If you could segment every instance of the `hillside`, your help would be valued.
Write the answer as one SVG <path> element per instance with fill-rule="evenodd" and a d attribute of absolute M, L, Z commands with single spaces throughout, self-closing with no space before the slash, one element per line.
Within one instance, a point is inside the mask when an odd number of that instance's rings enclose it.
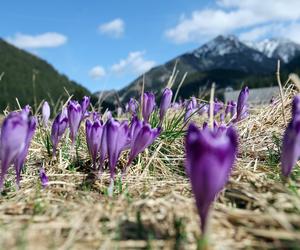
<path fill-rule="evenodd" d="M 185 53 L 172 59 L 164 64 L 155 67 L 145 73 L 145 89 L 153 91 L 159 95 L 166 84 L 167 80 L 171 74 L 174 66 L 177 60 L 177 68 L 180 72 L 173 88 L 177 88 L 181 78 L 185 72 L 189 73 L 180 90 L 179 96 L 186 98 L 192 95 L 197 95 L 201 87 L 210 86 L 211 82 L 216 82 L 220 98 L 226 86 L 235 89 L 239 89 L 243 83 L 253 88 L 271 86 L 276 84 L 275 73 L 278 58 L 282 63 L 282 73 L 284 76 L 287 72 L 296 71 L 297 65 L 297 59 L 300 54 L 300 45 L 285 39 L 271 39 L 256 43 L 252 43 L 241 41 L 236 37 L 231 35 L 225 36 L 220 35 L 193 51 Z M 142 81 L 142 75 L 118 92 L 121 102 L 126 102 L 132 96 L 138 96 L 140 92 L 140 84 Z"/>
<path fill-rule="evenodd" d="M 44 99 L 50 100 L 53 106 L 60 98 L 66 99 L 67 95 L 64 88 L 68 90 L 69 93 L 74 95 L 78 99 L 85 95 L 90 95 L 90 93 L 87 89 L 75 82 L 68 79 L 66 76 L 59 73 L 50 64 L 36 56 L 15 47 L 0 39 L 0 74 L 4 72 L 0 85 L 1 98 L 0 99 L 0 109 L 4 110 L 8 104 L 10 108 L 14 109 L 17 105 L 15 98 L 18 98 L 21 105 L 29 104 L 33 106 L 37 105 Z M 35 75 L 35 85 L 33 79 L 33 75 Z"/>

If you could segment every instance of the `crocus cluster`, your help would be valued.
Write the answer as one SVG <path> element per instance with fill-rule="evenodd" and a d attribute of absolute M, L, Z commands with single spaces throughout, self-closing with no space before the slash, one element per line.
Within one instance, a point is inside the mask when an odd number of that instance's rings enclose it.
<path fill-rule="evenodd" d="M 72 148 L 74 147 L 78 130 L 82 121 L 83 120 L 90 115 L 88 111 L 88 108 L 90 104 L 90 98 L 85 96 L 82 100 L 80 105 L 77 101 L 70 100 L 66 108 L 63 108 L 61 112 L 57 115 L 53 122 L 51 132 L 51 139 L 53 147 L 53 157 L 55 156 L 57 147 L 58 144 L 66 130 L 69 126 L 70 132 L 70 136 Z"/>
<path fill-rule="evenodd" d="M 36 129 L 37 121 L 35 117 L 30 116 L 30 110 L 28 105 L 22 111 L 16 112 L 11 112 L 4 120 L 3 124 L 1 128 L 0 145 L 1 168 L 0 183 L 0 189 L 2 189 L 4 181 L 5 176 L 11 164 L 15 164 L 14 165 L 16 172 L 16 178 L 17 186 L 19 186 L 21 175 L 21 171 L 27 155 L 32 138 Z"/>
<path fill-rule="evenodd" d="M 283 140 L 281 158 L 281 167 L 283 176 L 287 177 L 290 175 L 292 170 L 300 156 L 300 95 L 298 95 L 294 97 L 292 105 L 292 118 L 287 127 L 284 133 Z"/>
<path fill-rule="evenodd" d="M 237 140 L 237 133 L 233 127 L 226 127 L 210 129 L 206 124 L 202 130 L 192 123 L 188 126 L 188 131 L 185 140 L 186 161 L 185 163 L 186 171 L 191 183 L 192 190 L 194 194 L 198 211 L 201 221 L 201 230 L 204 235 L 207 228 L 207 220 L 210 207 L 218 193 L 220 192 L 228 180 L 236 156 L 238 143 Z"/>
<path fill-rule="evenodd" d="M 129 126 L 128 121 L 118 121 L 111 118 L 104 123 L 99 120 L 95 120 L 92 122 L 89 120 L 86 121 L 86 132 L 87 144 L 94 166 L 97 166 L 97 158 L 99 155 L 99 170 L 101 173 L 105 159 L 108 159 L 110 175 L 113 182 L 115 176 L 117 163 L 123 150 L 130 149 L 128 161 L 123 171 L 124 174 L 127 166 L 129 166 L 136 156 L 152 144 L 159 134 L 161 130 L 160 128 L 151 128 L 150 124 L 140 120 L 134 115 Z"/>

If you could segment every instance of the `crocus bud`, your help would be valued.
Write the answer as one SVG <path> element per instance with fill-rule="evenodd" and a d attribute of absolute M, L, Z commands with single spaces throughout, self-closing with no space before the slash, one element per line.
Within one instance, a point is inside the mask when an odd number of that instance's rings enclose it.
<path fill-rule="evenodd" d="M 138 105 L 137 101 L 133 98 L 130 98 L 130 99 L 127 105 L 127 110 L 130 114 L 135 115 L 137 111 Z"/>
<path fill-rule="evenodd" d="M 142 115 L 145 122 L 148 122 L 151 114 L 153 112 L 155 105 L 155 98 L 154 94 L 150 92 L 147 92 L 143 94 Z"/>
<path fill-rule="evenodd" d="M 1 129 L 0 144 L 1 166 L 0 189 L 2 189 L 4 181 L 5 176 L 11 163 L 15 162 L 20 155 L 23 151 L 26 145 L 26 141 L 28 134 L 28 114 L 21 112 L 12 112 L 5 118 Z"/>
<path fill-rule="evenodd" d="M 150 146 L 159 135 L 161 131 L 161 128 L 151 128 L 150 124 L 144 124 L 141 128 L 136 131 L 133 132 L 133 136 L 131 139 L 131 148 L 128 161 L 127 166 L 131 164 L 132 160 L 140 153 L 145 150 L 148 146 Z"/>
<path fill-rule="evenodd" d="M 53 122 L 51 132 L 51 137 L 50 137 L 53 147 L 53 156 L 55 156 L 57 146 L 63 135 L 68 126 L 68 120 L 67 111 L 65 107 L 56 117 Z"/>
<path fill-rule="evenodd" d="M 230 112 L 229 110 L 231 118 L 235 116 L 236 115 L 236 111 L 237 103 L 233 101 L 231 101 L 230 106 L 231 104 L 230 108 Z"/>
<path fill-rule="evenodd" d="M 188 108 L 186 110 L 184 118 L 184 122 L 187 122 L 188 120 L 188 118 L 189 120 L 192 115 L 194 111 L 191 107 L 188 106 Z"/>
<path fill-rule="evenodd" d="M 127 121 L 121 122 L 121 123 L 112 119 L 109 119 L 106 125 L 106 132 L 107 146 L 109 162 L 110 175 L 111 179 L 114 179 L 116 165 L 122 151 L 126 145 L 128 141 L 128 125 Z"/>
<path fill-rule="evenodd" d="M 293 101 L 292 108 L 292 118 L 286 129 L 284 133 L 283 140 L 281 156 L 281 168 L 283 176 L 288 177 L 300 156 L 300 100 L 300 95 L 296 95 Z"/>
<path fill-rule="evenodd" d="M 223 102 L 219 101 L 216 99 L 214 102 L 214 112 L 213 112 L 215 116 L 220 110 L 222 110 L 224 105 Z"/>
<path fill-rule="evenodd" d="M 237 115 L 235 121 L 236 122 L 241 120 L 247 117 L 248 113 L 248 105 L 247 103 L 249 95 L 249 90 L 247 86 L 246 85 L 241 91 L 238 98 L 237 107 Z"/>
<path fill-rule="evenodd" d="M 209 209 L 217 194 L 219 193 L 226 183 L 229 177 L 237 152 L 237 135 L 235 131 L 232 127 L 229 127 L 225 133 L 218 133 L 208 129 L 199 130 L 194 124 L 190 124 L 188 130 L 185 140 L 186 162 L 185 161 L 186 171 L 190 180 L 193 193 L 195 197 L 198 211 L 201 221 L 201 227 L 202 233 L 205 233 L 207 225 L 207 220 Z"/>
<path fill-rule="evenodd" d="M 84 96 L 81 102 L 81 104 L 82 116 L 85 117 L 90 104 L 90 97 Z"/>
<path fill-rule="evenodd" d="M 130 127 L 129 129 L 129 133 L 130 141 L 132 142 L 140 130 L 143 126 L 143 121 L 139 120 L 137 116 L 134 116 L 131 121 Z"/>
<path fill-rule="evenodd" d="M 82 110 L 81 106 L 78 102 L 74 101 L 71 100 L 68 105 L 68 117 L 70 132 L 70 137 L 72 142 L 72 146 L 74 146 L 78 130 L 81 122 L 82 116 Z"/>
<path fill-rule="evenodd" d="M 163 93 L 162 96 L 160 104 L 160 122 L 162 123 L 164 117 L 167 111 L 171 104 L 173 92 L 172 91 L 170 88 L 166 88 Z"/>
<path fill-rule="evenodd" d="M 99 164 L 99 171 L 102 172 L 103 165 L 108 153 L 106 152 L 108 151 L 107 146 L 107 122 L 103 125 L 102 132 L 100 147 L 100 151 Z"/>
<path fill-rule="evenodd" d="M 94 168 L 96 169 L 96 161 L 100 148 L 102 136 L 103 128 L 103 126 L 99 120 L 95 120 L 94 122 L 89 121 L 91 120 L 86 120 L 86 139 L 89 152 L 91 156 Z"/>
<path fill-rule="evenodd" d="M 48 176 L 47 176 L 44 168 L 42 166 L 40 169 L 39 175 L 42 187 L 45 188 L 48 186 L 48 182 L 49 182 Z"/>
<path fill-rule="evenodd" d="M 50 115 L 50 107 L 47 101 L 46 100 L 43 104 L 42 109 L 42 123 L 44 127 L 48 127 L 48 123 Z"/>
<path fill-rule="evenodd" d="M 16 176 L 16 180 L 17 186 L 19 186 L 21 175 L 21 171 L 25 161 L 26 157 L 27 156 L 31 141 L 34 135 L 37 125 L 37 119 L 34 117 L 28 117 L 28 128 L 27 135 L 25 141 L 25 146 L 18 156 L 15 161 Z"/>
<path fill-rule="evenodd" d="M 225 109 L 225 118 L 229 113 L 230 115 L 231 105 L 231 101 L 227 101 Z"/>

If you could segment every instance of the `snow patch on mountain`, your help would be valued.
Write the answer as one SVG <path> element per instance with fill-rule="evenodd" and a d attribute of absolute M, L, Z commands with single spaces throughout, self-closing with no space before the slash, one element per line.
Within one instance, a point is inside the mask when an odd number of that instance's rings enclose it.
<path fill-rule="evenodd" d="M 194 56 L 198 58 L 208 56 L 222 56 L 226 54 L 235 53 L 241 52 L 242 44 L 238 39 L 238 38 L 232 35 L 225 36 L 221 35 L 219 36 L 200 47 L 200 48 L 193 51 Z"/>
<path fill-rule="evenodd" d="M 268 57 L 271 58 L 280 59 L 284 62 L 287 63 L 292 59 L 299 53 L 300 53 L 300 45 L 291 41 L 287 39 L 279 38 L 273 38 L 269 39 L 265 39 L 261 41 L 257 42 L 253 42 L 245 41 L 244 43 L 251 48 L 255 49 L 263 53 Z"/>

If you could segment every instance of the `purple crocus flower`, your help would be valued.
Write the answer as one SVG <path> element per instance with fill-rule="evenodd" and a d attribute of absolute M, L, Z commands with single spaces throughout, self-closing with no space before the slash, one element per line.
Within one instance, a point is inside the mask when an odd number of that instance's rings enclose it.
<path fill-rule="evenodd" d="M 186 110 L 184 118 L 184 122 L 187 122 L 190 118 L 196 111 L 199 107 L 195 106 L 197 107 L 194 107 L 195 103 L 194 104 L 193 97 L 191 100 L 187 102 L 186 106 Z M 199 110 L 199 111 L 203 109 L 203 111 L 207 109 L 206 108 L 204 105 L 203 108 Z"/>
<path fill-rule="evenodd" d="M 225 117 L 226 117 L 230 114 L 231 108 L 231 101 L 227 101 L 225 109 Z"/>
<path fill-rule="evenodd" d="M 90 97 L 84 96 L 81 102 L 81 106 L 82 116 L 85 117 L 90 104 Z"/>
<path fill-rule="evenodd" d="M 214 102 L 214 115 L 215 115 L 220 111 L 222 110 L 224 105 L 223 102 L 219 101 L 216 99 Z"/>
<path fill-rule="evenodd" d="M 194 111 L 192 108 L 188 107 L 186 110 L 184 118 L 184 122 L 187 122 L 188 120 L 192 115 Z"/>
<path fill-rule="evenodd" d="M 143 95 L 142 113 L 143 118 L 145 122 L 148 122 L 151 114 L 153 111 L 155 107 L 155 97 L 153 93 L 149 92 L 145 92 Z"/>
<path fill-rule="evenodd" d="M 49 182 L 48 176 L 47 176 L 44 168 L 42 166 L 40 169 L 39 175 L 42 187 L 45 188 L 48 186 L 48 182 Z"/>
<path fill-rule="evenodd" d="M 16 171 L 17 169 L 16 163 L 19 159 L 19 157 L 23 157 L 23 153 L 28 143 L 29 123 L 31 121 L 28 117 L 28 113 L 23 111 L 19 112 L 11 112 L 4 120 L 3 124 L 1 128 L 0 145 L 1 168 L 0 185 L 0 189 L 2 189 L 4 181 L 4 178 L 8 170 L 9 166 L 13 163 L 15 163 Z"/>
<path fill-rule="evenodd" d="M 48 123 L 50 115 L 50 107 L 47 101 L 46 100 L 43 104 L 42 109 L 42 123 L 44 127 L 48 127 Z"/>
<path fill-rule="evenodd" d="M 102 137 L 103 130 L 103 126 L 100 120 L 94 120 L 92 123 L 90 120 L 86 120 L 86 136 L 87 146 L 92 159 L 93 165 L 96 170 L 96 160 L 100 149 Z"/>
<path fill-rule="evenodd" d="M 82 110 L 81 106 L 77 101 L 73 101 L 71 100 L 68 105 L 68 117 L 70 132 L 70 136 L 72 144 L 72 148 L 75 144 L 75 142 L 77 134 L 82 118 Z"/>
<path fill-rule="evenodd" d="M 173 93 L 171 89 L 169 88 L 165 88 L 164 92 L 163 92 L 160 104 L 160 122 L 162 123 L 164 117 L 169 107 L 170 107 Z"/>
<path fill-rule="evenodd" d="M 18 187 L 20 182 L 21 176 L 21 171 L 25 161 L 26 157 L 27 156 L 31 141 L 34 135 L 37 125 L 37 121 L 36 117 L 29 117 L 28 115 L 28 128 L 27 135 L 25 141 L 25 146 L 18 156 L 15 160 L 15 164 L 16 176 L 16 182 Z"/>
<path fill-rule="evenodd" d="M 230 112 L 229 110 L 231 118 L 235 116 L 236 115 L 237 103 L 233 101 L 231 101 L 230 106 Z"/>
<path fill-rule="evenodd" d="M 111 119 L 107 121 L 106 128 L 106 136 L 107 150 L 109 162 L 110 176 L 113 181 L 114 178 L 116 165 L 121 153 L 128 142 L 128 135 L 129 129 L 127 121 L 119 122 L 111 118 Z"/>
<path fill-rule="evenodd" d="M 249 97 L 249 90 L 247 86 L 245 86 L 241 91 L 238 97 L 237 108 L 237 110 L 235 122 L 237 122 L 247 117 L 248 113 L 248 106 L 247 102 Z"/>
<path fill-rule="evenodd" d="M 298 95 L 294 97 L 294 98 L 292 106 L 292 118 L 286 129 L 284 133 L 283 140 L 281 156 L 281 168 L 283 176 L 288 177 L 300 156 L 300 95 Z"/>
<path fill-rule="evenodd" d="M 131 143 L 130 147 L 131 147 L 129 158 L 127 165 L 128 166 L 130 165 L 132 161 L 137 155 L 143 151 L 154 142 L 154 141 L 159 135 L 161 131 L 161 128 L 151 128 L 150 124 L 145 124 L 141 126 L 139 122 L 137 122 L 134 130 L 132 134 Z"/>
<path fill-rule="evenodd" d="M 135 115 L 137 111 L 138 107 L 138 103 L 137 102 L 134 98 L 130 98 L 129 102 L 127 103 L 127 107 L 126 111 L 133 115 Z"/>
<path fill-rule="evenodd" d="M 50 137 L 53 147 L 53 154 L 52 152 L 53 157 L 55 156 L 56 152 L 57 146 L 63 135 L 68 126 L 68 121 L 67 110 L 65 107 L 56 117 L 53 122 L 51 132 L 51 137 Z"/>
<path fill-rule="evenodd" d="M 140 130 L 143 126 L 143 121 L 139 120 L 137 116 L 134 116 L 131 121 L 130 127 L 129 130 L 129 134 L 130 142 L 132 142 Z"/>
<path fill-rule="evenodd" d="M 92 112 L 90 115 L 90 117 L 94 120 L 92 121 L 100 120 L 101 119 L 101 115 L 97 112 Z"/>
<path fill-rule="evenodd" d="M 107 138 L 107 126 L 108 120 L 107 122 L 103 124 L 101 140 L 100 147 L 99 167 L 99 172 L 101 173 L 103 168 L 104 162 L 108 155 Z"/>
<path fill-rule="evenodd" d="M 201 227 L 202 233 L 205 233 L 207 225 L 207 219 L 210 206 L 227 181 L 233 165 L 237 151 L 237 135 L 233 127 L 229 127 L 224 133 L 220 133 L 207 129 L 200 130 L 196 125 L 190 123 L 185 141 L 186 159 L 185 165 L 186 167 L 186 171 L 190 179 L 192 190 L 194 194 L 198 211 L 201 221 Z"/>

